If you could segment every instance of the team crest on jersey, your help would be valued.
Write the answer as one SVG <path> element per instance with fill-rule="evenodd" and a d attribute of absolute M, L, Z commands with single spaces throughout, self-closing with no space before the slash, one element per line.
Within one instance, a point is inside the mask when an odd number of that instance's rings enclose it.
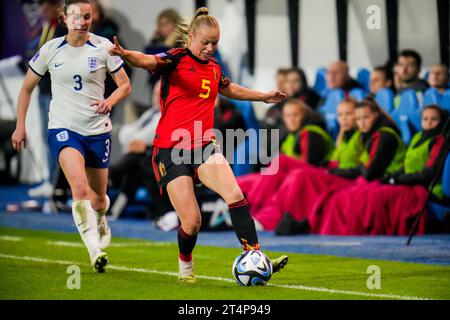
<path fill-rule="evenodd" d="M 89 69 L 91 72 L 96 70 L 99 64 L 99 58 L 95 57 L 89 57 L 88 60 L 88 65 Z"/>
<path fill-rule="evenodd" d="M 60 132 L 56 135 L 57 141 L 62 142 L 68 141 L 69 138 L 68 131 L 64 131 Z"/>
<path fill-rule="evenodd" d="M 158 167 L 161 178 L 162 176 L 163 178 L 166 174 L 166 169 L 164 163 L 160 162 L 159 162 L 159 166 Z"/>

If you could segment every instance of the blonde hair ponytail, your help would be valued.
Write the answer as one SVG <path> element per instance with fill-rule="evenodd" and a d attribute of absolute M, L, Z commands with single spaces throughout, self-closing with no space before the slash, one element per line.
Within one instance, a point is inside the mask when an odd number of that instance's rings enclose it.
<path fill-rule="evenodd" d="M 190 43 L 189 35 L 191 32 L 195 33 L 202 24 L 206 25 L 210 27 L 219 26 L 219 24 L 216 18 L 209 15 L 209 11 L 206 7 L 202 7 L 197 9 L 196 13 L 193 18 L 187 21 L 185 20 L 180 22 L 177 26 L 176 31 L 175 30 L 178 40 L 178 42 L 182 43 L 184 47 L 189 47 Z"/>

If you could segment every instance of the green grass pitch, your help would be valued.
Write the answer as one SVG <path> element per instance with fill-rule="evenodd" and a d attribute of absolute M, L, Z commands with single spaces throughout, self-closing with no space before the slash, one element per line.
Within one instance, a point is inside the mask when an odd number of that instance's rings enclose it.
<path fill-rule="evenodd" d="M 78 234 L 36 231 L 6 228 L 0 228 L 0 299 L 93 299 L 212 300 L 262 300 L 341 299 L 450 299 L 450 267 L 388 261 L 336 257 L 332 256 L 299 254 L 289 253 L 289 263 L 281 273 L 274 274 L 267 287 L 239 287 L 232 278 L 231 267 L 235 258 L 241 252 L 240 248 L 227 248 L 204 246 L 197 246 L 194 252 L 196 274 L 198 278 L 195 285 L 179 284 L 176 277 L 177 267 L 177 245 L 173 243 L 154 242 L 136 239 L 113 238 L 112 245 L 108 250 L 110 263 L 105 274 L 95 274 L 89 264 L 88 255 Z M 367 273 L 367 268 L 371 265 L 377 265 L 381 271 L 381 289 L 367 289 L 367 280 L 372 275 Z M 80 271 L 80 289 L 69 289 L 67 285 L 69 277 L 74 275 L 67 270 L 72 265 L 78 266 Z M 265 251 L 269 257 L 276 257 L 282 253 Z"/>

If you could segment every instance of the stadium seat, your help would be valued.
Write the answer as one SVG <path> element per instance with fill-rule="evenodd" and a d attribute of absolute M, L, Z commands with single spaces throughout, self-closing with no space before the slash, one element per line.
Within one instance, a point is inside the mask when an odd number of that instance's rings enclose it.
<path fill-rule="evenodd" d="M 248 139 L 237 145 L 234 154 L 234 163 L 232 164 L 232 168 L 235 176 L 239 176 L 245 174 L 253 172 L 253 167 L 255 166 L 251 162 L 255 163 L 258 158 L 258 148 L 252 148 Z M 259 124 L 254 111 L 253 105 L 250 101 L 231 100 L 231 101 L 241 113 L 244 119 L 246 130 L 250 129 L 255 130 L 256 134 L 257 143 L 256 147 L 260 146 L 259 145 L 258 137 Z"/>
<path fill-rule="evenodd" d="M 365 91 L 363 89 L 357 88 L 353 88 L 349 93 L 350 97 L 351 97 L 358 101 L 359 102 L 363 100 L 366 96 L 367 95 Z"/>
<path fill-rule="evenodd" d="M 398 110 L 400 114 L 408 114 L 413 111 L 420 109 L 419 102 L 416 92 L 414 90 L 410 89 L 411 90 L 405 90 L 401 95 L 401 99 L 397 110 Z"/>
<path fill-rule="evenodd" d="M 428 212 L 430 219 L 441 221 L 445 218 L 443 217 L 450 212 L 450 207 L 441 205 L 441 204 L 430 202 L 428 205 Z M 442 186 L 443 192 L 446 197 L 450 197 L 450 154 L 447 155 L 444 165 L 442 180 Z"/>
<path fill-rule="evenodd" d="M 331 135 L 333 139 L 337 139 L 336 138 L 339 132 L 339 126 L 337 120 L 337 107 L 339 103 L 343 100 L 344 96 L 344 91 L 340 89 L 333 89 L 328 92 L 326 99 L 325 104 L 318 109 L 323 115 L 325 119 L 326 124 L 328 133 Z"/>
<path fill-rule="evenodd" d="M 450 112 L 450 89 L 447 89 L 444 93 L 442 97 L 441 103 L 441 107 L 449 112 Z"/>
<path fill-rule="evenodd" d="M 387 88 L 382 89 L 376 93 L 375 98 L 376 102 L 388 113 L 391 113 L 394 109 L 394 95 L 391 89 Z"/>
<path fill-rule="evenodd" d="M 425 91 L 422 104 L 422 107 L 424 107 L 428 105 L 435 104 L 441 106 L 442 100 L 442 94 L 435 88 L 430 88 Z"/>
<path fill-rule="evenodd" d="M 412 119 L 417 118 L 417 112 L 420 112 L 419 104 L 417 96 L 414 90 L 405 90 L 401 95 L 401 99 L 398 108 L 391 112 L 392 119 L 397 123 L 402 135 L 402 140 L 408 145 L 414 133 L 414 127 Z"/>
<path fill-rule="evenodd" d="M 422 130 L 422 125 L 421 121 L 422 114 L 421 110 L 417 110 L 415 111 L 409 115 L 409 120 L 415 132 Z"/>
<path fill-rule="evenodd" d="M 365 92 L 368 93 L 370 92 L 370 85 L 369 87 L 370 81 L 370 74 L 369 70 L 365 68 L 360 68 L 357 74 L 357 81 Z"/>
<path fill-rule="evenodd" d="M 315 82 L 313 88 L 319 95 L 324 96 L 326 95 L 327 90 L 326 75 L 327 71 L 326 68 L 320 68 L 316 71 L 316 75 Z"/>

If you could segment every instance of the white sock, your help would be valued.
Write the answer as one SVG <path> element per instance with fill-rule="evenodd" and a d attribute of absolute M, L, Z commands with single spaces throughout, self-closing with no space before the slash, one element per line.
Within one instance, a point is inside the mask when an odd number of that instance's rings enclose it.
<path fill-rule="evenodd" d="M 97 216 L 98 220 L 99 219 L 105 215 L 109 209 L 110 207 L 110 199 L 108 195 L 105 195 L 106 199 L 106 204 L 104 209 L 97 211 L 96 210 Z"/>
<path fill-rule="evenodd" d="M 95 210 L 93 209 L 89 200 L 81 200 L 79 201 L 74 201 L 72 204 L 72 212 L 75 223 L 82 239 L 84 243 L 88 250 L 91 259 L 100 251 L 99 244 L 99 239 L 97 227 L 97 219 Z"/>

